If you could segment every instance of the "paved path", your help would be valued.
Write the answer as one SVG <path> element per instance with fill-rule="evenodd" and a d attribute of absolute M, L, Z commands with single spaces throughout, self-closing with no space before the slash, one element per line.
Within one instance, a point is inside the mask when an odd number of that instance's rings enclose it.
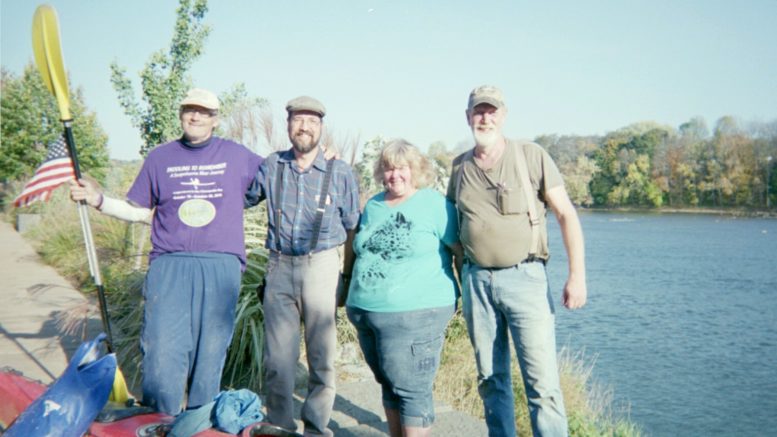
<path fill-rule="evenodd" d="M 29 243 L 7 222 L 0 222 L 0 367 L 10 367 L 21 371 L 27 376 L 49 384 L 65 369 L 69 357 L 81 341 L 81 336 L 66 334 L 60 321 L 67 311 L 84 317 L 85 311 L 93 311 L 93 305 L 52 268 L 44 264 Z M 88 326 L 99 327 L 99 320 L 91 320 Z"/>
<path fill-rule="evenodd" d="M 52 268 L 45 265 L 29 243 L 8 223 L 0 221 L 0 318 L 0 367 L 10 367 L 22 372 L 27 376 L 49 384 L 65 369 L 69 357 L 82 340 L 82 335 L 67 334 L 59 320 L 67 312 L 81 316 L 89 315 L 87 338 L 92 338 L 100 329 L 99 315 L 94 304 L 76 290 Z M 362 378 L 339 383 L 331 425 L 336 437 L 364 437 L 387 435 L 387 426 L 380 400 L 380 388 L 367 373 L 362 373 Z M 437 419 L 433 429 L 434 436 L 477 437 L 487 435 L 484 423 L 457 411 L 444 404 L 440 404 L 436 406 Z M 298 411 L 301 402 L 296 402 Z"/>

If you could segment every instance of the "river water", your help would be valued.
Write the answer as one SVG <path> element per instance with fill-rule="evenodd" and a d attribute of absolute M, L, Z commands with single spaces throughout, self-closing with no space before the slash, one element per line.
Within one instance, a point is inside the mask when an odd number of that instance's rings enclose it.
<path fill-rule="evenodd" d="M 557 334 L 560 347 L 566 345 L 574 352 L 582 351 L 586 359 L 594 363 L 593 376 L 596 382 L 612 390 L 615 406 L 628 406 L 630 419 L 651 436 L 704 436 L 719 435 L 744 436 L 777 435 L 777 219 L 735 218 L 710 215 L 593 213 L 581 212 L 581 219 L 585 236 L 589 299 L 584 309 L 571 312 L 557 304 Z M 555 218 L 550 217 L 551 256 L 548 268 L 554 299 L 558 302 L 566 273 L 566 255 Z"/>

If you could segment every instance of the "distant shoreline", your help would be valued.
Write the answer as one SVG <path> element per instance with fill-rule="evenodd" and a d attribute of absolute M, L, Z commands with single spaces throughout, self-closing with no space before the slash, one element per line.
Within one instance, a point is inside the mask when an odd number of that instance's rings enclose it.
<path fill-rule="evenodd" d="M 605 207 L 578 207 L 580 211 L 593 212 L 628 213 L 635 213 L 676 214 L 695 214 L 716 215 L 734 217 L 761 218 L 777 219 L 777 211 L 770 211 L 753 209 L 733 208 L 650 208 L 628 207 L 619 207 L 615 208 Z"/>

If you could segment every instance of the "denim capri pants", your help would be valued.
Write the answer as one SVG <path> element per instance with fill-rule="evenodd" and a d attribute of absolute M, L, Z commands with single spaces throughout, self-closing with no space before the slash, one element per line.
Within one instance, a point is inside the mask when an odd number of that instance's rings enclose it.
<path fill-rule="evenodd" d="M 356 328 L 360 345 L 366 361 L 382 388 L 382 397 L 384 408 L 398 410 L 403 426 L 430 427 L 435 420 L 432 388 L 439 364 L 444 338 L 444 332 L 454 312 L 454 305 L 442 307 L 402 312 L 372 312 L 353 307 L 347 307 L 348 317 Z"/>

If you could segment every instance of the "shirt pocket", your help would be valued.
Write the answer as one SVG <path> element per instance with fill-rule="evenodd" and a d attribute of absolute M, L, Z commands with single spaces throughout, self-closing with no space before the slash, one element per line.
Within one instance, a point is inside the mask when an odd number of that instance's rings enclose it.
<path fill-rule="evenodd" d="M 515 188 L 499 188 L 497 191 L 497 202 L 501 215 L 508 215 L 523 214 L 528 212 L 528 203 L 521 187 L 517 187 Z"/>
<path fill-rule="evenodd" d="M 324 210 L 322 220 L 322 225 L 321 227 L 322 233 L 328 232 L 331 227 L 336 223 L 336 218 L 338 214 L 338 208 L 337 204 L 336 193 L 330 190 L 324 206 Z M 319 195 L 316 195 L 316 213 L 318 213 L 317 209 L 319 204 Z"/>

